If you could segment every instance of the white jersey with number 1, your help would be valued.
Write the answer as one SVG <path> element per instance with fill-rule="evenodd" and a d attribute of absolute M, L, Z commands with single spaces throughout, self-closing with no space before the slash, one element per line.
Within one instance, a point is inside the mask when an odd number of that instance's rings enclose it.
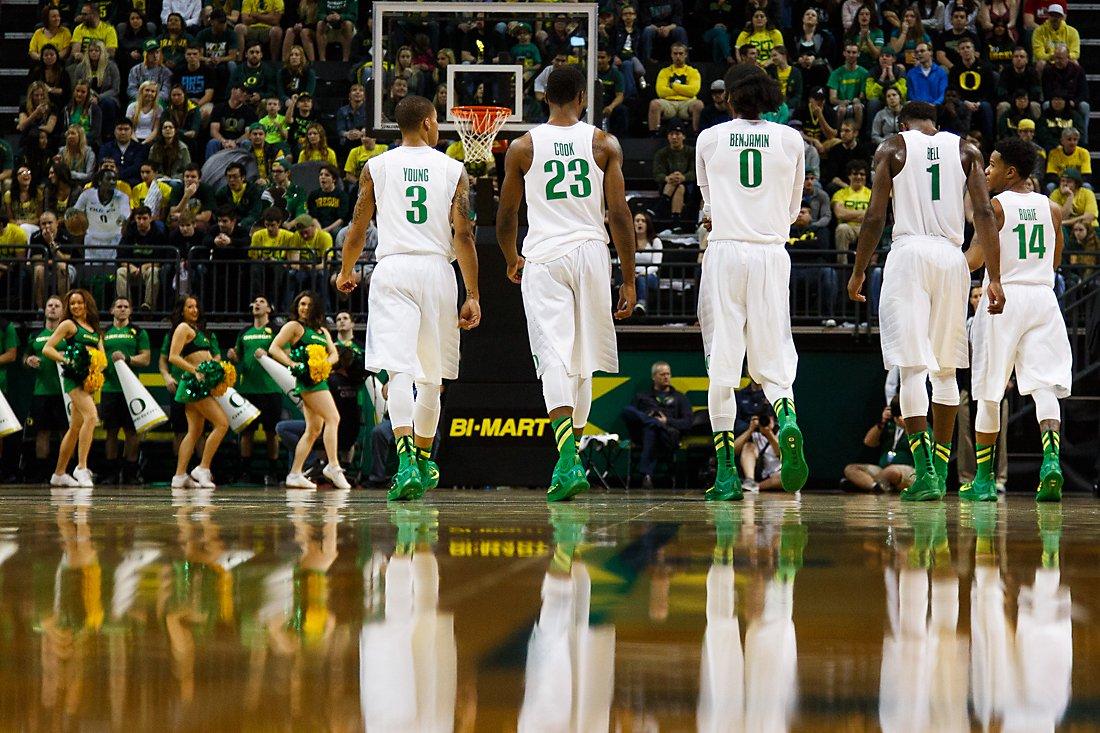
<path fill-rule="evenodd" d="M 907 236 L 935 237 L 945 239 L 959 247 L 963 244 L 964 213 L 963 204 L 965 180 L 961 159 L 959 136 L 942 131 L 930 136 L 915 130 L 899 133 L 906 146 L 906 159 L 902 169 L 893 179 L 894 240 Z"/>
<path fill-rule="evenodd" d="M 530 131 L 532 143 L 532 164 L 524 177 L 529 227 L 522 246 L 522 254 L 527 262 L 546 263 L 564 256 L 589 241 L 609 242 L 604 221 L 603 172 L 594 159 L 593 140 L 596 128 L 586 123 L 578 122 L 571 126 L 541 124 Z"/>
<path fill-rule="evenodd" d="M 801 204 L 805 169 L 803 140 L 793 128 L 766 121 L 736 119 L 712 127 L 700 134 L 696 149 L 696 176 L 705 204 L 709 206 L 712 225 L 709 242 L 733 241 L 737 242 L 784 245 L 789 237 L 790 226 L 798 214 Z"/>
<path fill-rule="evenodd" d="M 368 163 L 377 205 L 378 241 L 376 256 L 378 260 L 393 254 L 437 254 L 455 260 L 450 221 L 451 206 L 460 178 L 464 173 L 462 163 L 426 146 L 399 146 L 371 159 Z"/>

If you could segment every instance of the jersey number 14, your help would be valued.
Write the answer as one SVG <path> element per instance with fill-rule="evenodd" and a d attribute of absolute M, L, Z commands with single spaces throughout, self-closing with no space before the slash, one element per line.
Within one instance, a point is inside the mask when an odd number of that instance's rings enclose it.
<path fill-rule="evenodd" d="M 1018 235 L 1019 259 L 1023 260 L 1027 259 L 1029 254 L 1036 254 L 1038 259 L 1043 259 L 1046 250 L 1045 243 L 1045 227 L 1040 224 L 1031 225 L 1030 235 L 1027 234 L 1028 225 L 1021 223 L 1011 230 Z"/>

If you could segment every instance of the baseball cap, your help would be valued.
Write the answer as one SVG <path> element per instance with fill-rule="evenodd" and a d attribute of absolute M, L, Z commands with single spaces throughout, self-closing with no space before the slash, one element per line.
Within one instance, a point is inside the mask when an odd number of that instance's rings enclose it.
<path fill-rule="evenodd" d="M 1064 17 L 1066 14 L 1065 8 L 1059 4 L 1052 4 L 1047 7 L 1047 11 L 1048 15 L 1053 14 L 1060 15 Z"/>
<path fill-rule="evenodd" d="M 811 41 L 802 41 L 799 45 L 799 55 L 808 55 L 817 56 L 817 50 L 815 44 Z"/>
<path fill-rule="evenodd" d="M 719 79 L 712 82 L 710 89 L 712 91 L 725 91 L 725 85 L 723 80 Z"/>
<path fill-rule="evenodd" d="M 1036 128 L 1035 122 L 1032 119 L 1024 119 L 1020 120 L 1017 126 L 1017 130 L 1035 130 Z"/>
<path fill-rule="evenodd" d="M 155 39 L 147 39 L 143 44 L 143 50 L 147 52 L 154 50 L 158 50 L 160 46 L 159 42 Z"/>
<path fill-rule="evenodd" d="M 1083 184 L 1083 178 L 1079 169 L 1075 167 L 1065 167 L 1061 173 L 1061 177 L 1069 178 L 1075 181 L 1079 184 Z"/>
<path fill-rule="evenodd" d="M 313 225 L 315 220 L 308 214 L 302 214 L 292 220 L 288 228 L 292 231 L 300 231 Z"/>
<path fill-rule="evenodd" d="M 263 125 L 259 122 L 253 122 L 247 128 L 249 132 L 256 130 L 264 130 Z"/>
<path fill-rule="evenodd" d="M 686 127 L 684 123 L 680 121 L 674 121 L 670 123 L 667 129 L 666 134 L 676 131 L 683 133 L 686 131 Z"/>

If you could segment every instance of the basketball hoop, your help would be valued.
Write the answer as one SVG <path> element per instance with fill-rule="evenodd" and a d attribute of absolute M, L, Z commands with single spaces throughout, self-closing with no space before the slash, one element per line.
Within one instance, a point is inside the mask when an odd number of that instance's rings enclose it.
<path fill-rule="evenodd" d="M 491 150 L 494 139 L 508 117 L 512 115 L 512 110 L 505 107 L 474 105 L 476 106 L 456 106 L 451 109 L 455 124 L 463 144 L 466 163 L 488 163 L 492 158 Z"/>

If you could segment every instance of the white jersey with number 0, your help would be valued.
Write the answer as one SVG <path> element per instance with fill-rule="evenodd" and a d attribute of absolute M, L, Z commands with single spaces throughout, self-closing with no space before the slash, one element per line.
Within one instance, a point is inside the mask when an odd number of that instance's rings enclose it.
<path fill-rule="evenodd" d="M 377 212 L 378 234 L 377 259 L 394 254 L 439 254 L 450 261 L 455 259 L 450 218 L 451 206 L 460 178 L 464 173 L 463 164 L 427 146 L 399 146 L 371 159 L 368 164 L 373 183 Z"/>
<path fill-rule="evenodd" d="M 524 176 L 529 228 L 522 247 L 522 255 L 528 262 L 543 263 L 557 259 L 589 241 L 608 242 L 608 236 L 604 221 L 603 172 L 594 159 L 593 140 L 596 127 L 579 121 L 570 127 L 544 124 L 530 130 L 533 151 L 531 167 Z"/>
<path fill-rule="evenodd" d="M 791 225 L 800 210 L 805 172 L 804 145 L 800 135 L 792 128 L 767 121 L 735 119 L 709 128 L 699 135 L 696 150 L 696 178 L 705 202 L 709 208 L 712 225 L 709 242 L 730 241 L 782 245 L 787 242 Z"/>
<path fill-rule="evenodd" d="M 900 133 L 906 147 L 906 159 L 902 169 L 893 179 L 894 240 L 904 236 L 936 237 L 946 239 L 961 248 L 963 242 L 964 215 L 963 204 L 965 181 L 960 152 L 960 138 L 954 134 L 942 131 L 930 136 L 914 129 Z"/>
<path fill-rule="evenodd" d="M 1055 280 L 1054 270 L 1055 234 L 1049 199 L 1041 194 L 1006 191 L 994 197 L 1001 205 L 1004 215 L 1004 223 L 999 232 L 1001 272 L 1001 284 L 1039 284 L 1053 289 Z M 985 280 L 988 285 L 988 273 Z"/>
<path fill-rule="evenodd" d="M 130 206 L 129 197 L 118 189 L 114 190 L 112 198 L 105 204 L 100 202 L 98 190 L 93 187 L 82 191 L 74 206 L 85 213 L 88 221 L 87 236 L 97 242 L 116 242 L 120 239 L 123 226 L 130 215 Z"/>

